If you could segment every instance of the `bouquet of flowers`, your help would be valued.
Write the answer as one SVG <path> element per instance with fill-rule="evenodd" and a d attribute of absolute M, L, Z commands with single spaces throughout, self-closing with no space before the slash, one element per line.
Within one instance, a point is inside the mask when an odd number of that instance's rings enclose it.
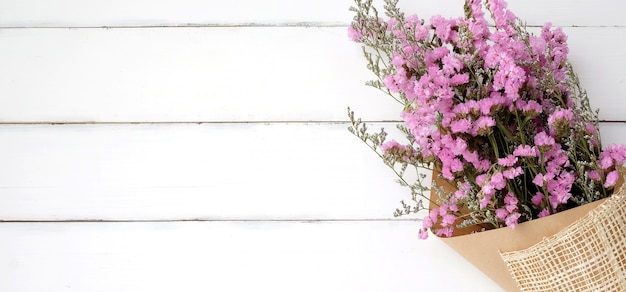
<path fill-rule="evenodd" d="M 433 16 L 428 23 L 414 15 L 406 17 L 397 6 L 397 0 L 385 0 L 384 18 L 372 4 L 372 0 L 355 0 L 356 6 L 350 9 L 356 14 L 348 32 L 350 39 L 363 45 L 367 65 L 377 78 L 367 84 L 382 91 L 398 102 L 402 123 L 397 126 L 404 135 L 404 140 L 389 140 L 385 131 L 373 132 L 348 109 L 352 132 L 374 150 L 398 176 L 400 183 L 411 189 L 412 203 L 403 202 L 395 216 L 426 211 L 419 237 L 425 239 L 430 229 L 438 236 L 451 237 L 457 229 L 486 230 L 507 227 L 514 228 L 520 223 L 543 217 L 610 196 L 620 176 L 616 168 L 626 161 L 626 147 L 617 144 L 602 148 L 598 123 L 598 113 L 590 107 L 589 100 L 568 60 L 567 37 L 561 29 L 545 24 L 538 35 L 531 34 L 522 22 L 508 9 L 504 0 L 465 0 L 464 17 L 452 18 Z M 433 170 L 435 195 L 431 197 L 431 187 L 425 171 Z M 422 202 L 429 201 L 430 209 Z"/>

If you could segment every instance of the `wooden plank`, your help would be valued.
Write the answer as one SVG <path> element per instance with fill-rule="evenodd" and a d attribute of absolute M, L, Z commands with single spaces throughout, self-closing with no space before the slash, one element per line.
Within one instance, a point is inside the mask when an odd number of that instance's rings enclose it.
<path fill-rule="evenodd" d="M 391 218 L 405 190 L 395 183 L 391 172 L 355 137 L 348 132 L 345 124 L 197 124 L 161 125 L 77 125 L 57 126 L 35 125 L 0 126 L 0 150 L 1 156 L 0 181 L 0 219 L 16 220 L 41 219 L 149 219 L 282 219 L 338 219 Z"/>
<path fill-rule="evenodd" d="M 340 22 L 345 24 L 352 18 L 352 14 L 347 11 L 353 1 L 322 0 L 306 2 L 299 2 L 287 0 L 274 0 L 262 1 L 246 0 L 224 1 L 219 2 L 196 0 L 158 1 L 138 0 L 134 1 L 112 0 L 108 1 L 98 0 L 66 0 L 48 1 L 44 3 L 30 0 L 21 1 L 9 0 L 0 0 L 0 27 L 67 26 L 115 26 L 208 25 L 232 25 L 249 24 L 266 25 L 307 23 L 313 25 L 330 25 Z"/>
<path fill-rule="evenodd" d="M 362 85 L 370 76 L 365 67 L 360 48 L 347 39 L 345 28 L 191 28 L 171 29 L 21 29 L 0 31 L 0 41 L 5 44 L 0 49 L 0 118 L 3 122 L 24 121 L 241 121 L 268 120 L 345 120 L 347 105 L 367 108 L 369 101 L 362 96 L 379 97 L 378 93 Z M 398 118 L 396 110 L 387 112 L 387 116 Z M 368 106 L 374 108 L 382 103 L 374 103 Z"/>
<path fill-rule="evenodd" d="M 71 29 L 0 29 L 0 86 L 0 122 L 91 122 L 182 121 L 311 121 L 346 120 L 346 109 L 348 105 L 368 120 L 398 120 L 399 110 L 393 101 L 377 91 L 362 84 L 373 77 L 367 70 L 358 45 L 348 41 L 345 28 L 310 28 L 294 27 L 282 28 L 233 28 Z M 572 60 L 591 97 L 593 105 L 600 108 L 602 119 L 622 120 L 626 105 L 619 95 L 626 79 L 626 73 L 619 65 L 626 57 L 623 47 L 626 28 L 568 28 Z"/>
<path fill-rule="evenodd" d="M 215 220 L 330 220 L 393 219 L 392 214 L 402 200 L 408 200 L 407 190 L 395 183 L 395 176 L 369 149 L 347 131 L 345 124 L 201 124 L 161 125 L 5 125 L 0 128 L 0 165 L 0 220 L 169 220 L 192 219 Z M 603 124 L 601 129 L 605 143 L 626 143 L 626 128 L 621 124 Z M 374 130 L 380 125 L 392 131 L 393 124 L 371 125 Z"/>
<path fill-rule="evenodd" d="M 187 222 L 182 223 L 52 223 L 0 224 L 0 231 L 7 240 L 0 241 L 0 288 L 4 291 L 154 291 L 375 291 L 485 291 L 502 291 L 499 287 L 437 239 L 422 241 L 417 240 L 415 222 L 335 222 L 313 223 L 285 222 Z"/>
<path fill-rule="evenodd" d="M 251 24 L 262 25 L 292 25 L 296 24 L 319 25 L 347 24 L 353 17 L 348 8 L 355 2 L 347 0 L 325 0 L 302 2 L 283 0 L 256 1 L 252 0 L 239 0 L 220 2 L 195 0 L 165 1 L 156 2 L 145 0 L 128 1 L 118 0 L 58 0 L 41 2 L 34 0 L 0 0 L 0 27 L 32 27 L 65 26 L 77 27 L 92 26 L 199 25 L 213 24 L 224 25 Z M 621 13 L 626 10 L 626 4 L 618 1 L 604 0 L 595 1 L 537 0 L 509 0 L 509 6 L 518 16 L 532 25 L 540 25 L 548 21 L 561 26 L 622 26 L 626 23 Z M 399 5 L 407 14 L 417 13 L 420 17 L 427 18 L 435 14 L 453 17 L 462 15 L 463 0 L 413 1 L 402 0 Z M 377 1 L 378 7 L 382 7 L 382 1 Z"/>

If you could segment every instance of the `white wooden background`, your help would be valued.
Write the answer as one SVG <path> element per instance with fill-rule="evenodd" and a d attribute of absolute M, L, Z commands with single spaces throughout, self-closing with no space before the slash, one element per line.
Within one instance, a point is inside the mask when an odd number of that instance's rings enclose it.
<path fill-rule="evenodd" d="M 366 119 L 390 128 L 399 115 L 393 103 L 362 83 L 370 77 L 359 46 L 348 41 L 345 28 L 351 19 L 350 1 L 238 0 L 227 1 L 173 0 L 0 0 L 0 245 L 0 291 L 500 291 L 499 287 L 438 240 L 417 241 L 418 221 L 392 218 L 392 213 L 406 193 L 374 155 L 346 131 L 346 109 L 348 105 Z M 510 0 L 510 7 L 533 26 L 550 20 L 568 33 L 572 60 L 596 107 L 600 107 L 604 142 L 626 142 L 623 93 L 626 84 L 625 1 Z M 404 1 L 401 7 L 427 18 L 434 13 L 461 15 L 463 0 Z"/>

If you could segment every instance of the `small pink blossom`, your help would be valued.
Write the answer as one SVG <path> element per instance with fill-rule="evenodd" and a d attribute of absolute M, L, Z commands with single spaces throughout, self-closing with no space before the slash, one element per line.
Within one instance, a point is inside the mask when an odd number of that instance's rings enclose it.
<path fill-rule="evenodd" d="M 440 237 L 451 237 L 453 232 L 453 227 L 444 227 L 446 228 L 441 228 L 436 231 L 436 235 Z"/>
<path fill-rule="evenodd" d="M 610 144 L 600 155 L 600 159 L 603 165 L 603 169 L 606 169 L 614 165 L 621 165 L 625 163 L 626 157 L 626 146 L 622 145 Z M 610 163 L 604 160 L 612 160 Z M 604 167 L 607 166 L 609 167 Z"/>
<path fill-rule="evenodd" d="M 531 198 L 531 202 L 536 206 L 540 206 L 544 200 L 545 196 L 543 193 L 538 192 Z"/>
<path fill-rule="evenodd" d="M 472 128 L 472 124 L 470 120 L 466 118 L 462 119 L 452 122 L 451 127 L 452 132 L 455 133 L 469 133 L 471 128 Z"/>
<path fill-rule="evenodd" d="M 480 116 L 475 122 L 474 127 L 474 131 L 479 135 L 486 135 L 490 133 L 491 131 L 491 127 L 494 127 L 496 124 L 495 120 L 492 117 L 488 116 Z"/>
<path fill-rule="evenodd" d="M 591 170 L 587 172 L 588 177 L 593 180 L 598 181 L 601 179 L 599 173 L 595 170 Z"/>
<path fill-rule="evenodd" d="M 450 80 L 450 84 L 453 86 L 456 86 L 468 83 L 469 81 L 469 74 L 465 73 L 461 74 L 456 74 L 452 76 Z"/>
<path fill-rule="evenodd" d="M 567 126 L 573 119 L 573 112 L 569 109 L 561 109 L 552 113 L 548 118 L 548 123 L 549 125 L 554 127 L 556 125 L 560 123 L 565 123 Z"/>
<path fill-rule="evenodd" d="M 542 218 L 550 215 L 549 209 L 545 208 L 538 214 L 538 218 Z"/>
<path fill-rule="evenodd" d="M 507 205 L 517 205 L 519 201 L 512 192 L 508 192 L 504 199 L 504 203 Z"/>
<path fill-rule="evenodd" d="M 511 180 L 523 174 L 524 173 L 522 168 L 518 166 L 519 167 L 511 168 L 507 169 L 502 172 L 504 177 L 510 180 Z"/>
<path fill-rule="evenodd" d="M 464 63 L 453 55 L 449 54 L 450 55 L 447 55 L 442 58 L 443 68 L 443 72 L 448 75 L 452 75 L 464 68 Z M 462 75 L 466 75 L 467 79 L 469 76 L 466 72 Z M 463 83 L 458 83 L 461 84 Z"/>
<path fill-rule="evenodd" d="M 482 174 L 478 175 L 475 179 L 475 182 L 479 185 L 483 185 L 486 180 L 487 176 L 486 174 Z"/>
<path fill-rule="evenodd" d="M 542 173 L 538 173 L 533 179 L 532 182 L 536 185 L 542 187 L 544 186 L 546 181 L 544 179 L 544 175 Z"/>
<path fill-rule="evenodd" d="M 547 44 L 545 40 L 539 37 L 535 36 L 531 36 L 529 39 L 529 42 L 533 51 L 533 53 L 538 54 L 543 54 L 547 47 Z"/>
<path fill-rule="evenodd" d="M 453 225 L 457 217 L 451 214 L 446 214 L 442 216 L 442 226 L 444 227 L 448 226 Z"/>
<path fill-rule="evenodd" d="M 440 15 L 436 15 L 431 18 L 431 23 L 435 29 L 435 34 L 440 38 L 442 42 L 446 43 L 454 41 L 458 38 L 458 33 L 451 29 L 458 25 L 459 20 L 455 19 L 446 19 Z"/>
<path fill-rule="evenodd" d="M 520 157 L 535 157 L 537 156 L 535 148 L 530 146 L 531 145 L 520 145 L 514 150 L 513 155 Z"/>
<path fill-rule="evenodd" d="M 515 213 L 511 213 L 505 220 L 505 223 L 509 228 L 514 229 L 515 229 L 518 224 L 518 221 L 521 216 L 521 214 L 516 212 Z"/>
<path fill-rule="evenodd" d="M 361 38 L 362 37 L 361 33 L 352 26 L 349 26 L 348 29 L 348 36 L 350 40 L 355 41 Z"/>
<path fill-rule="evenodd" d="M 498 173 L 493 174 L 490 179 L 489 184 L 493 185 L 496 190 L 502 190 L 506 185 L 506 180 L 501 172 L 496 172 Z"/>
<path fill-rule="evenodd" d="M 504 221 L 506 217 L 507 217 L 509 213 L 506 209 L 500 208 L 495 210 L 495 214 L 497 218 Z"/>
<path fill-rule="evenodd" d="M 531 100 L 526 103 L 526 104 L 522 109 L 526 115 L 533 116 L 533 117 L 541 113 L 542 113 L 542 109 L 540 105 L 536 101 L 532 100 Z"/>
<path fill-rule="evenodd" d="M 614 187 L 619 177 L 619 174 L 617 170 L 613 170 L 607 174 L 604 186 L 606 188 Z"/>
<path fill-rule="evenodd" d="M 427 239 L 429 234 L 428 233 L 428 229 L 424 228 L 423 228 L 421 229 L 420 229 L 418 233 L 418 237 L 420 240 L 424 240 Z"/>
<path fill-rule="evenodd" d="M 518 160 L 518 158 L 513 155 L 508 155 L 507 157 L 498 159 L 498 164 L 502 166 L 510 167 L 516 164 Z"/>
<path fill-rule="evenodd" d="M 596 135 L 598 131 L 596 125 L 590 122 L 586 122 L 585 125 L 585 130 L 586 130 L 588 134 L 592 135 Z"/>
<path fill-rule="evenodd" d="M 550 149 L 555 143 L 555 142 L 554 138 L 548 135 L 547 133 L 543 132 L 539 132 L 534 138 L 535 145 L 539 147 L 541 149 Z"/>
<path fill-rule="evenodd" d="M 386 152 L 390 151 L 392 149 L 398 149 L 407 150 L 407 147 L 398 143 L 398 142 L 394 140 L 391 140 L 386 142 L 382 145 L 381 146 L 381 151 Z"/>
<path fill-rule="evenodd" d="M 429 216 L 427 216 L 423 218 L 422 222 L 422 226 L 424 229 L 428 229 L 432 227 L 433 225 L 433 221 L 431 217 Z"/>

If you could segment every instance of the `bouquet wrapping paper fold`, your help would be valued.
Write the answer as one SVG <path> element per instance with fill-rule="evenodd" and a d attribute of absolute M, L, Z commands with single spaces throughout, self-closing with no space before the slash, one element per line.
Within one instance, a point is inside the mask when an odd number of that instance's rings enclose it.
<path fill-rule="evenodd" d="M 501 253 L 502 257 L 520 290 L 527 291 L 626 291 L 626 191 L 623 187 L 617 192 L 572 224 L 526 249 Z"/>
<path fill-rule="evenodd" d="M 626 261 L 626 190 L 623 183 L 624 169 L 619 169 L 622 176 L 616 187 L 614 195 L 607 199 L 601 200 L 542 218 L 519 224 L 515 229 L 501 228 L 440 239 L 507 291 L 626 291 L 625 277 Z"/>

